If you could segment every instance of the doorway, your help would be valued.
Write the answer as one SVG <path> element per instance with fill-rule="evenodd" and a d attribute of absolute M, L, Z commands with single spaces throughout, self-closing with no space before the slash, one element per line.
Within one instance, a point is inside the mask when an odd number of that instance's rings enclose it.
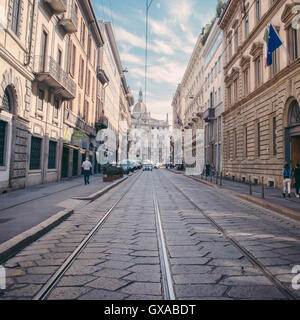
<path fill-rule="evenodd" d="M 291 155 L 292 167 L 295 168 L 296 164 L 299 163 L 300 165 L 300 134 L 299 136 L 295 136 L 291 137 Z"/>
<path fill-rule="evenodd" d="M 61 173 L 62 178 L 67 178 L 68 176 L 69 159 L 69 149 L 67 147 L 63 147 L 62 164 L 62 175 Z"/>

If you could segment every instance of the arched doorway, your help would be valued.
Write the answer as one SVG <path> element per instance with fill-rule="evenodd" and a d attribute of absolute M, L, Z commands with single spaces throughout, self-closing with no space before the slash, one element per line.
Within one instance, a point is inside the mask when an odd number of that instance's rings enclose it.
<path fill-rule="evenodd" d="M 300 109 L 298 101 L 294 98 L 290 103 L 288 110 L 288 126 L 285 130 L 285 160 L 290 163 L 295 168 L 296 163 L 300 163 Z"/>

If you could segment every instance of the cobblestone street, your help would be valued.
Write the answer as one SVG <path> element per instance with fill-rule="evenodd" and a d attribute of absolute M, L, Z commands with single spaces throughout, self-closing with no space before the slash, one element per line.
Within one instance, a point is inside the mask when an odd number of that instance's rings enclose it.
<path fill-rule="evenodd" d="M 300 264 L 300 223 L 234 197 L 233 193 L 227 190 L 216 190 L 180 175 L 176 175 L 163 169 L 150 172 L 138 172 L 114 189 L 95 201 L 79 209 L 67 220 L 3 264 L 7 273 L 7 289 L 1 293 L 0 299 L 36 299 L 49 280 L 83 240 L 112 207 L 110 213 L 72 262 L 57 279 L 55 283 L 47 293 L 44 299 L 121 300 L 166 300 L 163 265 L 167 263 L 174 292 L 174 299 L 182 300 L 213 299 L 300 299 L 300 291 L 292 289 L 293 267 Z M 162 261 L 161 249 L 163 246 L 158 231 L 157 212 L 154 199 L 157 199 L 167 254 L 167 261 Z"/>

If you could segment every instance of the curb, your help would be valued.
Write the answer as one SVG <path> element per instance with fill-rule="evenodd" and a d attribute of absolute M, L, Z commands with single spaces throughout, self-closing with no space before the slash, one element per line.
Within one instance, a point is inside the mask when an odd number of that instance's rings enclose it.
<path fill-rule="evenodd" d="M 118 185 L 127 179 L 128 179 L 128 176 L 127 176 L 119 180 L 114 183 L 87 197 L 73 197 L 70 199 L 79 200 L 83 200 L 94 201 L 110 190 Z"/>
<path fill-rule="evenodd" d="M 277 204 L 276 205 L 266 200 L 260 199 L 249 195 L 239 194 L 234 195 L 239 198 L 258 205 L 267 209 L 273 210 L 274 211 L 285 216 L 287 216 L 298 221 L 300 221 L 300 214 L 293 210 L 289 209 Z"/>
<path fill-rule="evenodd" d="M 200 179 L 192 176 L 186 175 L 184 175 L 184 176 L 196 181 L 206 185 L 212 188 L 217 189 L 217 186 L 214 184 Z"/>
<path fill-rule="evenodd" d="M 25 247 L 39 238 L 58 225 L 65 220 L 72 214 L 73 214 L 73 210 L 67 209 L 58 213 L 46 220 L 34 227 L 16 236 L 0 245 L 0 264 L 7 260 Z"/>
<path fill-rule="evenodd" d="M 74 209 L 67 209 L 57 213 L 51 217 L 32 228 L 16 236 L 0 245 L 0 264 L 6 261 L 13 256 L 30 244 L 38 239 L 65 220 L 74 213 Z M 124 178 L 116 182 L 85 198 L 71 198 L 69 199 L 85 200 L 94 201 L 110 190 L 129 178 L 124 176 Z"/>

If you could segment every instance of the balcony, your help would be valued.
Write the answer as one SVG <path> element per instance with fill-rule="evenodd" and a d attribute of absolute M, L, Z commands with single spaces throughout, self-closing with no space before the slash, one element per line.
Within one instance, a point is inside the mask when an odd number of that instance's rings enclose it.
<path fill-rule="evenodd" d="M 33 67 L 36 78 L 36 81 L 46 84 L 48 87 L 52 88 L 55 94 L 58 95 L 67 100 L 71 100 L 75 98 L 76 94 L 76 84 L 71 78 L 59 65 L 52 57 L 48 56 L 36 56 L 34 60 L 34 67 Z"/>
<path fill-rule="evenodd" d="M 204 113 L 204 121 L 206 122 L 210 122 L 210 121 L 215 119 L 215 109 L 213 108 L 208 108 Z"/>
<path fill-rule="evenodd" d="M 102 68 L 98 66 L 97 69 L 97 76 L 102 85 L 108 84 L 109 83 L 109 79 L 104 70 L 102 69 L 100 69 Z"/>
<path fill-rule="evenodd" d="M 59 23 L 65 30 L 67 33 L 71 34 L 77 32 L 78 28 L 78 18 L 75 9 L 73 5 L 70 5 L 66 13 L 64 13 Z"/>
<path fill-rule="evenodd" d="M 47 4 L 54 14 L 58 14 L 65 13 L 67 10 L 67 0 L 45 0 L 43 1 Z"/>
<path fill-rule="evenodd" d="M 95 128 L 94 128 L 85 122 L 83 119 L 76 115 L 70 110 L 65 110 L 64 118 L 64 122 L 74 128 L 76 128 L 86 133 L 87 135 L 96 137 L 96 132 Z"/>
<path fill-rule="evenodd" d="M 100 116 L 96 121 L 95 125 L 96 129 L 100 130 L 105 129 L 109 128 L 108 127 L 108 121 L 107 117 L 103 116 Z"/>

